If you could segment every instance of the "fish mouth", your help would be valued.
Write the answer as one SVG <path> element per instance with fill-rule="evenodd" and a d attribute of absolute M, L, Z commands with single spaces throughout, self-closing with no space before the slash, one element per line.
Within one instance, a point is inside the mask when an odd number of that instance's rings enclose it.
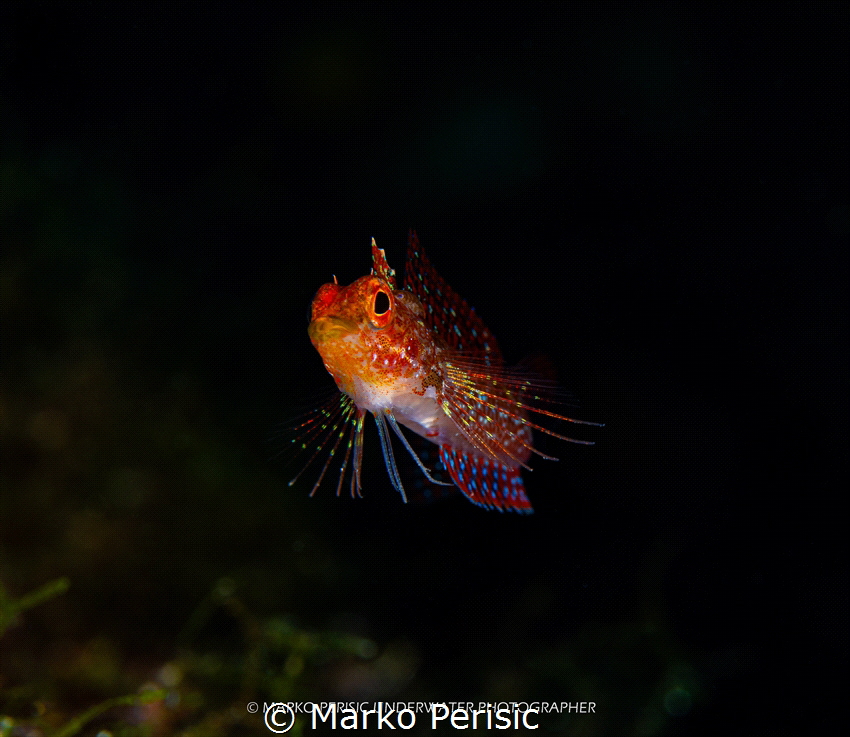
<path fill-rule="evenodd" d="M 314 344 L 319 344 L 340 339 L 358 331 L 358 327 L 356 323 L 348 319 L 337 317 L 320 317 L 311 322 L 308 329 L 308 333 L 311 340 Z"/>

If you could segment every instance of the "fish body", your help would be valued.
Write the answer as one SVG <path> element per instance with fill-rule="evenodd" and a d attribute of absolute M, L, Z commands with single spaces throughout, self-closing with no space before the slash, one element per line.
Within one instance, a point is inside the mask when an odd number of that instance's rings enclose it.
<path fill-rule="evenodd" d="M 390 432 L 394 431 L 431 482 L 442 483 L 431 476 L 409 444 L 400 424 L 440 447 L 441 460 L 456 486 L 474 503 L 492 509 L 532 512 L 520 473 L 534 449 L 531 427 L 570 441 L 582 443 L 542 428 L 528 418 L 534 412 L 580 423 L 548 409 L 554 394 L 552 387 L 520 370 L 506 368 L 496 341 L 473 309 L 438 275 L 411 230 L 409 239 L 404 288 L 397 288 L 394 271 L 389 267 L 384 252 L 372 241 L 373 271 L 344 287 L 335 281 L 321 286 L 312 303 L 309 336 L 342 394 L 302 424 L 301 445 L 315 445 L 314 457 L 333 441 L 329 456 L 313 491 L 317 489 L 330 463 L 348 436 L 337 492 L 353 453 L 352 494 L 359 495 L 364 421 L 367 411 L 375 417 L 391 482 L 407 500 L 396 466 Z"/>

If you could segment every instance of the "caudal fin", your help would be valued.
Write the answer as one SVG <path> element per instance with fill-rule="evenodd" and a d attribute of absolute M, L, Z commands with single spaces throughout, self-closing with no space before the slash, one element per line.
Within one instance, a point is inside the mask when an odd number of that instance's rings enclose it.
<path fill-rule="evenodd" d="M 525 492 L 520 467 L 510 467 L 481 455 L 460 451 L 448 445 L 442 445 L 441 450 L 441 460 L 456 485 L 475 504 L 490 509 L 505 510 L 528 514 L 534 512 Z"/>

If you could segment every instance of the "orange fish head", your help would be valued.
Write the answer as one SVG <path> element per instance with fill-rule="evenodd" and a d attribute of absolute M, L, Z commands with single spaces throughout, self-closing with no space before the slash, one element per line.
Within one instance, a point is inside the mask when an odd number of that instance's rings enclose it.
<path fill-rule="evenodd" d="M 389 283 L 378 276 L 371 275 L 360 278 L 348 286 L 330 283 L 321 286 L 313 299 L 311 320 L 308 331 L 311 341 L 320 354 L 326 367 L 342 390 L 354 394 L 353 381 L 355 377 L 370 381 L 375 377 L 368 376 L 369 356 L 387 345 L 389 338 L 387 333 L 395 318 L 397 297 Z"/>

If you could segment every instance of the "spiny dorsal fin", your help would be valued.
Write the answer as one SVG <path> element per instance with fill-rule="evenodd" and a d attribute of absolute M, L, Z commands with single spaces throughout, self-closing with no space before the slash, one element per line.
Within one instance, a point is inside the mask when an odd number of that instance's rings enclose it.
<path fill-rule="evenodd" d="M 374 238 L 372 238 L 371 246 L 373 262 L 372 269 L 372 274 L 386 281 L 392 289 L 395 289 L 395 271 L 389 265 L 386 259 L 384 249 L 379 249 Z"/>

